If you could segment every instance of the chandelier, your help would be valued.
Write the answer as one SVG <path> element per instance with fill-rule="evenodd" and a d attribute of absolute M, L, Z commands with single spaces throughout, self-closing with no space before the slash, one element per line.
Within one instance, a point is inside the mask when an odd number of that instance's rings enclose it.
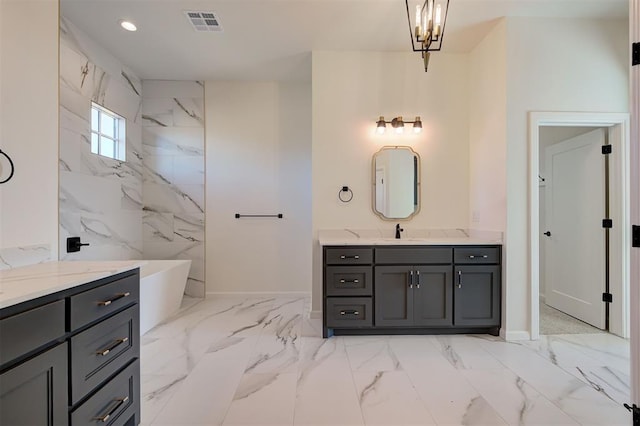
<path fill-rule="evenodd" d="M 414 52 L 421 52 L 426 73 L 428 68 L 430 52 L 440 50 L 442 44 L 448 8 L 449 0 L 425 0 L 422 5 L 417 4 L 415 8 L 415 16 L 414 25 L 412 25 L 410 9 L 408 4 L 409 0 L 405 0 L 407 15 L 412 46 Z"/>

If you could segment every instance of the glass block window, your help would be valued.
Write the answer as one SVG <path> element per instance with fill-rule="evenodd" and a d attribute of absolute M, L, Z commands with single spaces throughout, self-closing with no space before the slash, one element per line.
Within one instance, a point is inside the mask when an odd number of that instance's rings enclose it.
<path fill-rule="evenodd" d="M 91 107 L 91 152 L 103 156 L 111 158 L 116 160 L 125 161 L 126 145 L 125 146 L 126 136 L 126 120 L 119 115 L 97 104 L 92 102 Z"/>

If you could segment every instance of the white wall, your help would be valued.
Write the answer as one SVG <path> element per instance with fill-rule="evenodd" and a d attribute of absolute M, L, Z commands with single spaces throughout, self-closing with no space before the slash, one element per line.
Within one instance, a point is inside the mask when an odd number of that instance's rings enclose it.
<path fill-rule="evenodd" d="M 58 215 L 58 114 L 58 1 L 1 0 L 0 5 L 0 148 L 11 156 L 15 164 L 15 174 L 12 180 L 0 186 L 0 248 L 28 246 L 42 244 L 50 247 L 52 258 L 57 259 Z"/>
<path fill-rule="evenodd" d="M 507 209 L 505 244 L 506 271 L 503 281 L 508 287 L 506 321 L 510 337 L 527 337 L 529 328 L 529 298 L 528 207 L 528 111 L 579 111 L 628 112 L 628 23 L 624 20 L 602 21 L 571 19 L 508 18 L 507 23 L 507 153 L 506 161 Z"/>
<path fill-rule="evenodd" d="M 469 222 L 472 228 L 504 232 L 506 225 L 506 134 L 507 104 L 506 81 L 506 22 L 503 18 L 470 54 L 469 77 L 470 81 L 469 154 L 469 193 L 470 213 Z"/>
<path fill-rule="evenodd" d="M 311 91 L 308 83 L 248 82 L 222 82 L 208 81 L 205 85 L 207 183 L 206 190 L 206 283 L 208 292 L 310 292 L 311 275 Z M 284 214 L 284 218 L 235 218 L 234 213 L 249 214 Z"/>
<path fill-rule="evenodd" d="M 312 150 L 313 172 L 313 224 L 314 240 L 313 285 L 313 311 L 321 311 L 322 267 L 321 250 L 317 243 L 317 230 L 351 228 L 359 229 L 376 228 L 387 230 L 391 236 L 396 221 L 384 221 L 374 214 L 372 208 L 372 155 L 384 145 L 409 145 L 420 155 L 422 171 L 420 196 L 422 205 L 420 213 L 402 226 L 407 230 L 422 228 L 467 228 L 468 219 L 468 106 L 468 55 L 436 54 L 432 56 L 428 73 L 424 72 L 420 55 L 411 53 L 373 52 L 334 52 L 314 51 L 313 56 L 312 75 L 313 97 L 313 135 Z M 398 115 L 411 121 L 418 115 L 422 119 L 423 133 L 416 135 L 409 131 L 403 135 L 396 135 L 389 131 L 382 136 L 375 133 L 375 122 L 381 114 L 388 120 Z M 354 192 L 353 200 L 346 204 L 338 200 L 338 192 L 343 185 L 348 185 Z"/>

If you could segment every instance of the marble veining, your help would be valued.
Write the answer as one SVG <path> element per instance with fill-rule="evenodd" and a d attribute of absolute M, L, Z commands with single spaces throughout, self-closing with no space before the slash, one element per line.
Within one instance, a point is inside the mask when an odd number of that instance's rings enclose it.
<path fill-rule="evenodd" d="M 165 259 L 176 258 L 193 260 L 185 294 L 204 298 L 205 284 L 204 240 L 205 236 L 204 175 L 204 88 L 194 82 L 182 82 L 147 80 L 143 82 L 142 114 L 143 174 L 142 202 L 145 213 L 143 217 L 143 257 Z"/>
<path fill-rule="evenodd" d="M 0 249 L 0 270 L 16 268 L 46 262 L 51 260 L 51 250 L 49 244 L 41 244 L 37 245 L 33 245 L 7 248 Z"/>
<path fill-rule="evenodd" d="M 142 214 L 143 203 L 142 128 L 139 117 L 142 102 L 140 79 L 128 68 L 62 15 L 60 22 L 60 148 L 59 164 L 60 174 L 59 242 L 60 258 L 64 260 L 84 260 L 139 259 L 143 257 Z M 93 154 L 91 150 L 91 115 L 90 106 L 92 101 L 116 112 L 126 120 L 126 161 L 120 161 Z M 70 236 L 78 236 L 91 245 L 76 253 L 66 253 L 66 238 Z"/>
<path fill-rule="evenodd" d="M 94 281 L 105 277 L 138 268 L 144 261 L 77 262 L 67 262 L 51 261 L 12 269 L 0 270 L 0 308 L 6 307 Z"/>
<path fill-rule="evenodd" d="M 546 351 L 530 342 L 507 342 L 492 336 L 343 336 L 321 339 L 319 325 L 308 318 L 309 300 L 301 298 L 228 296 L 208 298 L 184 310 L 177 316 L 147 333 L 142 342 L 143 425 L 267 425 L 435 425 L 627 425 L 631 417 L 617 400 L 629 398 L 629 380 L 621 370 L 608 366 L 605 358 L 620 361 L 629 345 L 627 341 L 608 335 L 600 339 L 584 335 L 555 337 L 552 344 L 558 360 L 553 362 Z M 564 350 L 562 343 L 570 338 L 572 351 Z M 575 364 L 589 359 L 594 361 L 586 365 Z M 575 375 L 569 372 L 572 362 Z"/>

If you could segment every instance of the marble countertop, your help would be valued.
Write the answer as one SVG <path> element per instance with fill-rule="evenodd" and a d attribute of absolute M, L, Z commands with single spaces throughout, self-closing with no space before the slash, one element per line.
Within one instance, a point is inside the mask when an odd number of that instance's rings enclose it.
<path fill-rule="evenodd" d="M 113 275 L 135 269 L 147 262 L 140 260 L 135 261 L 59 261 L 47 262 L 33 265 L 0 271 L 0 309 L 15 305 L 20 303 L 107 277 Z"/>
<path fill-rule="evenodd" d="M 396 239 L 394 231 L 391 226 L 389 230 L 354 230 L 350 229 L 334 230 L 319 230 L 318 235 L 318 240 L 321 246 L 360 245 L 488 245 L 503 244 L 502 232 L 455 229 L 405 229 L 401 234 L 401 239 Z"/>

